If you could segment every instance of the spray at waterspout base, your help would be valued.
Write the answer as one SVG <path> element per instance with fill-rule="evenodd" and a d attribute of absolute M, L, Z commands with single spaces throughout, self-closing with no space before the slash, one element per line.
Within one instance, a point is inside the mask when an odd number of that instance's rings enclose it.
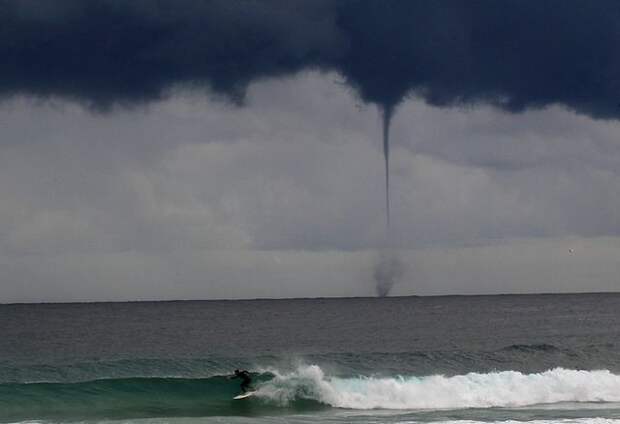
<path fill-rule="evenodd" d="M 384 297 L 388 295 L 392 288 L 402 277 L 404 273 L 404 265 L 399 256 L 398 252 L 392 249 L 386 249 L 380 252 L 379 251 L 378 259 L 374 267 L 373 275 L 376 285 L 376 292 L 378 297 Z"/>

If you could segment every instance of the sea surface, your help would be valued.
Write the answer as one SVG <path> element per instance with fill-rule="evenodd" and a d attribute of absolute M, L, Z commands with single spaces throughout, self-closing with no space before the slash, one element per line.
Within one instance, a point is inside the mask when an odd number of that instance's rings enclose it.
<path fill-rule="evenodd" d="M 81 422 L 86 423 L 443 423 L 459 424 L 486 423 L 620 423 L 620 294 L 582 294 L 574 295 L 528 295 L 212 301 L 0 305 L 0 423 L 34 422 L 49 423 Z M 239 392 L 239 381 L 227 378 L 236 367 L 251 371 L 257 393 L 246 400 L 232 400 Z"/>

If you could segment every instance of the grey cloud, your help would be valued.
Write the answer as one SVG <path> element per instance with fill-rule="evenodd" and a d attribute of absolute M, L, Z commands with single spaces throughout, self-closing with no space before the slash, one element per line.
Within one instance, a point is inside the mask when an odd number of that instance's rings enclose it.
<path fill-rule="evenodd" d="M 415 152 L 466 166 L 474 166 L 500 172 L 506 172 L 540 168 L 554 168 L 567 170 L 588 167 L 616 172 L 620 169 L 620 145 L 614 141 L 620 129 L 616 121 L 597 121 L 570 113 L 564 108 L 552 107 L 543 111 L 528 111 L 516 117 L 487 107 L 472 109 L 458 109 L 439 125 L 435 124 L 439 113 L 436 109 L 412 102 L 403 105 L 393 124 L 394 142 Z"/>
<path fill-rule="evenodd" d="M 0 195 L 5 249 L 12 252 L 93 251 L 164 251 L 202 249 L 252 249 L 353 250 L 381 246 L 384 242 L 383 185 L 379 142 L 373 137 L 380 132 L 381 120 L 372 108 L 355 109 L 355 99 L 333 82 L 334 75 L 308 74 L 297 78 L 255 84 L 248 93 L 247 106 L 230 114 L 229 106 L 186 93 L 142 110 L 102 116 L 87 113 L 79 107 L 14 102 L 4 113 L 4 137 L 12 142 L 3 146 Z M 514 117 L 491 109 L 451 110 L 426 106 L 420 102 L 406 102 L 395 118 L 393 140 L 393 247 L 476 243 L 503 238 L 618 235 L 619 224 L 615 212 L 620 202 L 616 154 L 617 124 L 595 121 L 558 108 Z M 490 166 L 487 157 L 502 159 L 508 165 Z"/>
<path fill-rule="evenodd" d="M 98 116 L 63 100 L 53 104 L 18 98 L 3 105 L 0 164 L 0 263 L 4 272 L 0 292 L 3 300 L 54 300 L 345 295 L 374 295 L 373 265 L 384 242 L 383 185 L 378 135 L 382 124 L 373 107 L 355 108 L 355 98 L 335 82 L 334 74 L 309 73 L 289 79 L 264 81 L 250 86 L 245 107 L 239 109 L 186 92 L 144 108 Z M 402 253 L 403 275 L 394 288 L 394 294 L 423 294 L 592 289 L 613 289 L 617 260 L 615 245 L 592 237 L 618 235 L 619 184 L 615 171 L 618 125 L 578 116 L 560 107 L 513 116 L 488 107 L 466 110 L 431 107 L 419 101 L 407 101 L 394 118 L 392 247 L 414 251 Z M 579 241 L 588 246 L 587 254 L 564 258 Z M 484 158 L 496 155 L 510 166 L 491 166 Z M 514 148 L 497 151 L 498 141 Z M 527 244 L 515 244 L 515 240 L 529 237 Z"/>

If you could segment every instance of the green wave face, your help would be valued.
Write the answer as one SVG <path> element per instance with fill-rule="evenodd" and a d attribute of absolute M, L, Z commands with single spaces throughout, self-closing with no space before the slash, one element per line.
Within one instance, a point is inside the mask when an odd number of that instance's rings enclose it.
<path fill-rule="evenodd" d="M 315 409 L 321 406 L 310 401 L 295 402 L 285 409 L 264 403 L 259 399 L 250 398 L 242 400 L 232 400 L 240 391 L 240 380 L 231 380 L 223 375 L 202 379 L 166 378 L 140 378 L 99 380 L 75 383 L 0 384 L 0 421 L 5 422 L 29 419 L 102 419 L 195 416 L 233 415 L 248 416 L 262 415 L 266 413 L 289 413 L 293 410 Z M 268 380 L 273 376 L 268 374 L 254 375 L 255 385 Z"/>

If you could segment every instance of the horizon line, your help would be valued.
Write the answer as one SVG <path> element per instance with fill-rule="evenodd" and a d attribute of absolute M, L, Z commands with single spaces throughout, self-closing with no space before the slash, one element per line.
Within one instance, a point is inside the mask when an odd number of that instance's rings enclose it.
<path fill-rule="evenodd" d="M 83 304 L 138 303 L 167 303 L 190 302 L 213 302 L 256 301 L 325 300 L 369 299 L 392 299 L 415 298 L 464 297 L 493 297 L 516 296 L 554 296 L 589 295 L 601 295 L 605 294 L 620 295 L 620 290 L 618 291 L 548 292 L 514 293 L 458 294 L 422 295 L 369 296 L 328 296 L 306 297 L 271 297 L 237 298 L 197 299 L 154 299 L 116 300 L 52 301 L 28 302 L 0 302 L 0 306 L 21 305 L 60 305 Z"/>

